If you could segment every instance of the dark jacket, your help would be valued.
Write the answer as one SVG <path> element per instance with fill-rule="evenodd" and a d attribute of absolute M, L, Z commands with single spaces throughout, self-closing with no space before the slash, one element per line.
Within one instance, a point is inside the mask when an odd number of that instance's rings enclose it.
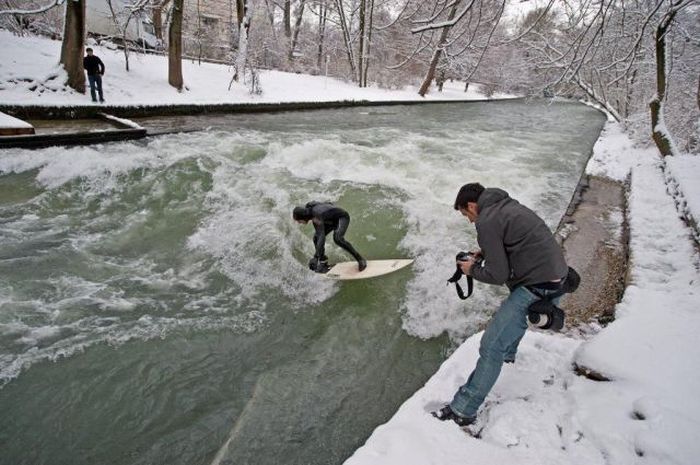
<path fill-rule="evenodd" d="M 84 57 L 83 62 L 83 66 L 86 71 L 87 69 L 87 74 L 91 76 L 104 74 L 105 68 L 103 63 L 100 58 L 94 55 L 89 55 Z"/>
<path fill-rule="evenodd" d="M 478 209 L 478 217 L 476 221 L 477 239 L 484 258 L 483 266 L 472 266 L 471 274 L 475 280 L 491 284 L 506 284 L 511 290 L 520 285 L 529 285 L 547 282 L 563 278 L 567 275 L 568 268 L 562 250 L 544 221 L 531 210 L 510 197 L 506 191 L 496 188 L 486 188 L 477 201 Z"/>

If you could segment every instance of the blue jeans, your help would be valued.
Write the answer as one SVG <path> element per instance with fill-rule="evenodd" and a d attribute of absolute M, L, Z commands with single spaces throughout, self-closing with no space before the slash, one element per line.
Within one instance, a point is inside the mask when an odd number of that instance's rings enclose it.
<path fill-rule="evenodd" d="M 103 95 L 102 84 L 102 80 L 101 75 L 88 75 L 88 80 L 89 80 L 91 96 L 93 101 L 97 101 L 96 94 L 96 87 L 99 94 L 99 100 L 104 101 Z"/>
<path fill-rule="evenodd" d="M 518 286 L 510 294 L 492 317 L 481 339 L 478 360 L 475 368 L 470 375 L 466 383 L 459 388 L 450 404 L 451 409 L 457 414 L 463 417 L 475 417 L 479 408 L 495 383 L 500 373 L 504 360 L 514 360 L 518 346 L 527 328 L 527 311 L 529 306 L 539 298 L 523 286 Z M 542 291 L 546 295 L 555 291 Z M 560 299 L 556 298 L 553 302 L 557 303 Z"/>

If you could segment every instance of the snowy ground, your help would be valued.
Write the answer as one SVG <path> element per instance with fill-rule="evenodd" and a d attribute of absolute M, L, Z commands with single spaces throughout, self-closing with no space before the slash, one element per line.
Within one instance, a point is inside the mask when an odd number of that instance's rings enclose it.
<path fill-rule="evenodd" d="M 529 330 L 521 345 L 516 365 L 505 365 L 500 378 L 481 409 L 477 429 L 482 439 L 471 438 L 454 424 L 433 420 L 429 412 L 450 401 L 457 387 L 463 383 L 475 364 L 481 333 L 469 338 L 441 367 L 425 386 L 404 404 L 388 423 L 377 428 L 366 444 L 349 459 L 345 465 L 464 464 L 681 464 L 688 465 L 700 463 L 700 371 L 696 362 L 700 359 L 700 347 L 696 342 L 700 328 L 700 278 L 697 253 L 692 246 L 691 233 L 677 213 L 674 197 L 667 192 L 668 179 L 676 180 L 683 195 L 680 206 L 700 219 L 700 190 L 697 186 L 700 172 L 698 156 L 683 156 L 662 163 L 655 149 L 636 149 L 616 124 L 608 123 L 594 150 L 587 172 L 621 180 L 631 173 L 629 205 L 631 261 L 630 284 L 616 310 L 617 320 L 586 340 Z M 591 368 L 613 380 L 608 382 L 595 382 L 573 373 L 573 362 Z"/>
<path fill-rule="evenodd" d="M 132 53 L 130 57 L 130 72 L 125 71 L 123 51 L 90 45 L 105 64 L 103 87 L 107 104 L 112 106 L 182 104 L 260 103 L 357 100 L 421 100 L 416 88 L 392 91 L 371 87 L 362 89 L 351 83 L 331 78 L 273 71 L 260 71 L 262 94 L 252 95 L 245 84 L 234 83 L 228 91 L 233 69 L 224 65 L 208 63 L 197 64 L 187 60 L 183 61 L 183 73 L 186 90 L 180 93 L 167 83 L 167 57 Z M 57 64 L 60 53 L 60 42 L 38 37 L 17 37 L 4 30 L 0 30 L 0 100 L 0 104 L 57 106 L 91 104 L 90 93 L 81 94 L 63 85 L 66 79 L 65 71 Z M 424 98 L 428 100 L 464 100 L 485 99 L 484 95 L 479 93 L 477 86 L 471 86 L 467 93 L 463 92 L 464 82 L 447 82 L 443 92 L 432 91 Z M 496 94 L 492 98 L 506 98 L 511 96 Z"/>
<path fill-rule="evenodd" d="M 13 128 L 13 129 L 17 128 L 24 129 L 33 127 L 30 124 L 18 119 L 4 113 L 0 112 L 0 129 L 9 128 Z"/>

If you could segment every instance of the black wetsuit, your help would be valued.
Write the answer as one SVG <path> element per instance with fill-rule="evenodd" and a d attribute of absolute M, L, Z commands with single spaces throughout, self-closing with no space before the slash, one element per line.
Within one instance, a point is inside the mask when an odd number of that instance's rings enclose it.
<path fill-rule="evenodd" d="M 332 231 L 334 232 L 333 237 L 334 242 L 353 256 L 353 258 L 359 262 L 363 261 L 362 257 L 344 237 L 350 222 L 350 217 L 347 211 L 328 203 L 313 202 L 306 203 L 306 207 L 312 215 L 312 222 L 315 229 L 315 233 L 313 239 L 316 250 L 315 258 L 321 261 L 326 261 L 325 250 L 325 237 Z"/>

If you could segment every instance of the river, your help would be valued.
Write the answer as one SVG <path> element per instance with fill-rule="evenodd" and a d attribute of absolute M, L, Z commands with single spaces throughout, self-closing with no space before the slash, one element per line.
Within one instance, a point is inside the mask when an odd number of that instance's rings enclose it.
<path fill-rule="evenodd" d="M 427 379 L 457 344 L 485 323 L 503 289 L 477 284 L 474 297 L 463 303 L 444 282 L 454 271 L 454 255 L 475 245 L 475 229 L 451 208 L 459 186 L 472 181 L 503 188 L 539 213 L 554 228 L 565 209 L 605 119 L 600 113 L 581 104 L 535 101 L 355 108 L 281 113 L 141 119 L 140 124 L 153 129 L 201 128 L 205 130 L 88 147 L 0 150 L 0 463 L 17 465 L 170 464 L 340 464 Z M 291 209 L 312 200 L 332 200 L 350 212 L 352 218 L 346 238 L 368 259 L 416 257 L 413 266 L 377 279 L 338 283 L 308 271 L 305 264 L 313 253 L 312 228 L 292 222 Z M 332 262 L 349 259 L 329 238 L 326 248 Z"/>

